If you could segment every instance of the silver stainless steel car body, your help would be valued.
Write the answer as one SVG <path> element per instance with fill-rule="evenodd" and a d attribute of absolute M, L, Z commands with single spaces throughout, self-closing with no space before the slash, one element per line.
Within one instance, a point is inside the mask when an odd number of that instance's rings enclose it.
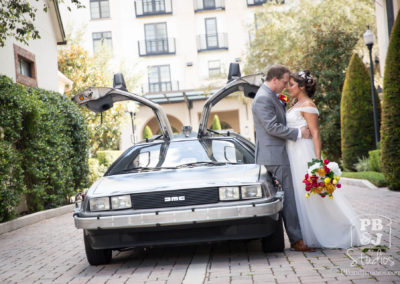
<path fill-rule="evenodd" d="M 132 100 L 147 106 L 153 110 L 160 126 L 162 135 L 137 144 L 128 150 L 109 168 L 104 177 L 95 182 L 85 194 L 83 200 L 76 202 L 74 217 L 76 227 L 84 229 L 84 237 L 86 254 L 90 264 L 100 264 L 109 262 L 111 258 L 111 250 L 129 247 L 193 243 L 209 241 L 262 238 L 264 251 L 281 251 L 284 247 L 282 223 L 280 212 L 283 207 L 284 197 L 278 181 L 273 179 L 263 166 L 254 164 L 254 144 L 238 134 L 230 132 L 215 132 L 206 128 L 212 106 L 233 92 L 242 91 L 246 97 L 253 98 L 263 80 L 263 74 L 257 74 L 241 77 L 236 77 L 223 88 L 214 93 L 205 103 L 201 117 L 199 129 L 197 136 L 173 135 L 168 119 L 161 106 L 145 98 L 128 92 L 121 88 L 92 87 L 75 96 L 73 100 L 79 105 L 83 105 L 95 112 L 102 112 L 112 107 L 114 102 Z M 205 145 L 220 141 L 240 146 L 253 162 L 206 164 L 198 166 L 178 167 L 162 167 L 169 146 L 181 143 L 199 143 L 207 151 Z M 156 167 L 131 172 L 115 171 L 132 152 L 159 145 L 159 160 Z M 131 196 L 132 207 L 116 210 L 92 211 L 90 207 L 90 200 L 109 198 L 110 204 L 113 197 Z M 214 194 L 222 188 L 235 188 L 242 196 L 236 200 L 223 200 Z M 144 207 L 137 203 L 144 196 L 159 196 L 161 205 L 154 207 Z M 254 199 L 243 199 L 243 189 L 254 186 L 260 188 L 262 194 Z M 201 194 L 205 190 L 212 191 L 215 198 L 211 201 L 205 200 L 201 203 L 189 203 L 197 197 L 202 198 Z M 194 154 L 188 151 L 189 156 Z M 186 151 L 182 146 L 181 151 Z"/>

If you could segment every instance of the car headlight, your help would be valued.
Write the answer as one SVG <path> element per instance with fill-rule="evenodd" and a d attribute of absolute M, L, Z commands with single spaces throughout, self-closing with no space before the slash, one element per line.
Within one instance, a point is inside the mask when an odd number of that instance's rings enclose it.
<path fill-rule="evenodd" d="M 132 206 L 131 200 L 131 196 L 129 195 L 125 195 L 121 196 L 115 196 L 111 197 L 111 205 L 113 210 L 118 209 L 122 209 L 131 208 Z"/>
<path fill-rule="evenodd" d="M 219 190 L 219 195 L 220 201 L 237 200 L 239 200 L 239 187 L 220 187 Z"/>
<path fill-rule="evenodd" d="M 110 210 L 110 204 L 109 197 L 101 197 L 99 198 L 91 198 L 89 202 L 90 202 L 90 211 L 99 211 Z"/>
<path fill-rule="evenodd" d="M 243 186 L 241 188 L 241 195 L 242 199 L 246 199 L 261 198 L 262 196 L 262 190 L 261 185 L 257 184 L 259 185 L 255 185 Z"/>

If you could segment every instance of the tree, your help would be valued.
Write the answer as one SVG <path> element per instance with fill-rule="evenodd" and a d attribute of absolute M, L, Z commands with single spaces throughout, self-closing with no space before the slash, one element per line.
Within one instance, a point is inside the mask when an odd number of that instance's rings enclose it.
<path fill-rule="evenodd" d="M 341 156 L 340 131 L 340 98 L 345 76 L 345 72 L 354 49 L 364 47 L 363 43 L 359 42 L 367 24 L 374 22 L 374 7 L 372 2 L 351 0 L 323 1 L 298 0 L 284 5 L 266 4 L 263 11 L 257 15 L 257 28 L 254 32 L 255 36 L 250 45 L 245 72 L 252 73 L 263 71 L 274 63 L 280 63 L 286 65 L 293 70 L 309 69 L 318 81 L 317 93 L 313 98 L 320 112 L 320 125 L 324 156 L 332 160 L 339 160 Z"/>
<path fill-rule="evenodd" d="M 0 0 L 0 47 L 3 47 L 7 38 L 12 37 L 21 42 L 28 44 L 28 40 L 33 39 L 40 39 L 40 34 L 34 24 L 38 10 L 38 4 L 39 0 L 32 1 L 26 0 Z M 71 0 L 71 3 L 78 8 L 84 7 L 79 0 Z M 44 3 L 42 7 L 43 11 L 47 13 L 48 7 L 46 1 L 43 1 Z M 65 2 L 62 0 L 50 0 L 58 3 Z M 70 7 L 68 7 L 69 11 Z"/>
<path fill-rule="evenodd" d="M 71 97 L 91 86 L 112 86 L 111 82 L 112 74 L 106 70 L 110 52 L 105 48 L 94 57 L 90 57 L 84 49 L 78 45 L 73 45 L 58 51 L 58 65 L 61 72 L 73 81 L 73 85 L 72 90 L 66 93 L 67 96 Z M 116 104 L 114 107 L 100 115 L 93 112 L 85 108 L 81 108 L 86 121 L 87 121 L 91 150 L 94 155 L 99 150 L 118 149 L 120 137 L 120 126 L 122 122 L 124 113 L 122 104 Z"/>
<path fill-rule="evenodd" d="M 383 111 L 381 130 L 382 165 L 382 169 L 388 182 L 390 188 L 394 190 L 400 190 L 400 118 L 400 111 L 399 107 L 400 103 L 400 22 L 400 11 L 391 32 L 391 34 L 386 59 L 384 76 Z"/>
<path fill-rule="evenodd" d="M 211 129 L 214 130 L 222 130 L 220 121 L 218 115 L 214 115 L 213 121 Z"/>
<path fill-rule="evenodd" d="M 143 139 L 147 139 L 152 137 L 153 135 L 153 134 L 149 126 L 146 125 L 146 126 L 143 133 Z"/>
<path fill-rule="evenodd" d="M 341 118 L 341 138 L 343 166 L 347 169 L 354 170 L 354 165 L 360 158 L 368 156 L 368 152 L 376 147 L 375 142 L 373 116 L 373 110 L 371 100 L 371 82 L 368 70 L 360 58 L 357 54 L 353 54 L 348 68 L 346 74 L 342 95 L 340 112 Z M 380 110 L 379 103 L 377 109 L 379 118 Z M 379 101 L 377 94 L 376 101 Z"/>

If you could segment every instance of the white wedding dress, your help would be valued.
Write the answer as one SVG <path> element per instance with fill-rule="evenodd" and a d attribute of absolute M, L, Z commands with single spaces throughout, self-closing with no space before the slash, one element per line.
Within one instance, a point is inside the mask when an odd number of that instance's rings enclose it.
<path fill-rule="evenodd" d="M 343 193 L 344 188 L 337 189 L 333 194 L 333 200 L 327 197 L 323 198 L 317 194 L 313 194 L 308 198 L 304 195 L 306 194 L 304 182 L 302 182 L 308 169 L 307 163 L 312 161 L 316 156 L 312 139 L 299 139 L 296 141 L 287 141 L 287 150 L 290 163 L 297 209 L 304 242 L 310 247 L 329 248 L 348 248 L 352 246 L 357 246 L 361 244 L 360 240 L 361 236 L 359 222 L 356 214 L 346 199 Z M 295 128 L 307 125 L 306 121 L 300 112 L 314 113 L 319 114 L 318 110 L 313 107 L 294 107 L 286 113 L 287 122 L 287 126 Z"/>

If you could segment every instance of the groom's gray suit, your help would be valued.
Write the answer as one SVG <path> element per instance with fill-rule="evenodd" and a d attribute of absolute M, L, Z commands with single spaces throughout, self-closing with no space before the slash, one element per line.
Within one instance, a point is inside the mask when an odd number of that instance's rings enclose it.
<path fill-rule="evenodd" d="M 299 130 L 296 128 L 290 128 L 286 126 L 286 111 L 285 107 L 281 102 L 276 95 L 266 84 L 262 84 L 255 97 L 252 105 L 252 109 L 256 134 L 256 163 L 260 165 L 265 165 L 267 169 L 278 178 L 282 185 L 284 192 L 284 196 L 283 217 L 285 226 L 289 239 L 292 244 L 302 239 L 293 189 L 291 172 L 286 147 L 286 140 L 291 140 L 296 141 L 298 136 Z"/>

